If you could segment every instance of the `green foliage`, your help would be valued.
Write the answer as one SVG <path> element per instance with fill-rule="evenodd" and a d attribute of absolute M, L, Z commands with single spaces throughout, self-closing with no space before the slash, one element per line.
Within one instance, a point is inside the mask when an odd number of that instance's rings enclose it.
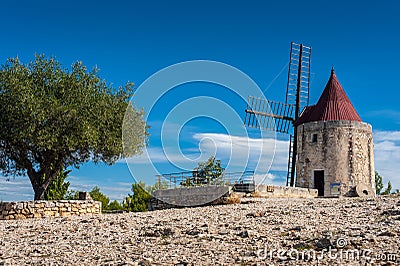
<path fill-rule="evenodd" d="M 381 193 L 381 195 L 389 195 L 391 193 L 392 187 L 391 183 L 392 182 L 388 181 L 388 185 L 384 192 Z"/>
<path fill-rule="evenodd" d="M 376 193 L 378 196 L 381 192 L 383 188 L 383 185 L 382 178 L 376 170 L 375 172 L 375 179 L 376 189 Z"/>
<path fill-rule="evenodd" d="M 55 58 L 46 58 L 39 54 L 34 60 L 27 64 L 22 64 L 18 58 L 8 59 L 0 69 L 0 169 L 4 175 L 28 175 L 32 184 L 36 199 L 43 199 L 47 188 L 61 170 L 70 166 L 78 167 L 82 164 L 91 160 L 97 163 L 101 161 L 111 165 L 117 160 L 122 157 L 132 156 L 140 152 L 147 139 L 147 128 L 142 118 L 143 112 L 132 107 L 128 102 L 133 93 L 133 83 L 128 83 L 124 86 L 117 89 L 100 79 L 97 73 L 97 68 L 90 72 L 80 61 L 73 64 L 71 70 L 63 68 Z M 127 139 L 122 146 L 122 132 L 122 128 Z M 124 123 L 125 110 L 126 118 Z"/>
<path fill-rule="evenodd" d="M 79 195 L 78 191 L 72 190 L 68 190 L 65 195 L 64 198 L 66 200 L 77 200 L 79 199 Z"/>
<path fill-rule="evenodd" d="M 169 188 L 169 183 L 164 178 L 163 180 L 159 180 L 153 185 L 146 185 L 142 182 L 139 182 L 145 190 L 147 192 L 151 195 L 153 191 L 158 190 L 166 189 Z"/>
<path fill-rule="evenodd" d="M 223 167 L 222 169 L 220 160 L 216 160 L 214 156 L 212 156 L 205 162 L 200 162 L 196 168 L 195 166 L 192 176 L 192 178 L 188 179 L 187 179 L 180 184 L 183 186 L 194 186 L 198 185 L 214 183 L 217 179 L 221 177 L 223 173 Z"/>
<path fill-rule="evenodd" d="M 124 200 L 123 206 L 125 210 L 136 212 L 140 212 L 147 211 L 148 209 L 148 204 L 151 197 L 151 195 L 145 190 L 146 186 L 143 182 L 139 182 L 139 183 L 132 184 L 132 188 L 131 189 L 133 193 L 132 195 L 129 194 Z"/>
<path fill-rule="evenodd" d="M 375 175 L 376 193 L 378 195 L 389 195 L 391 193 L 392 187 L 391 183 L 392 182 L 388 181 L 388 185 L 386 189 L 382 192 L 382 190 L 384 187 L 382 180 L 382 177 L 377 173 L 379 172 L 375 171 Z"/>
<path fill-rule="evenodd" d="M 65 180 L 70 172 L 72 171 L 70 170 L 65 171 L 62 167 L 55 178 L 49 185 L 45 193 L 44 199 L 47 200 L 59 200 L 64 199 L 65 196 L 68 190 L 70 183 L 71 182 L 65 182 Z"/>
<path fill-rule="evenodd" d="M 110 201 L 109 197 L 108 197 L 101 192 L 100 193 L 100 188 L 97 186 L 95 186 L 89 193 L 89 194 L 93 200 L 98 201 L 100 201 L 102 204 L 102 209 L 104 210 L 108 210 L 108 206 Z"/>
<path fill-rule="evenodd" d="M 99 190 L 101 189 L 97 186 L 95 186 L 89 193 L 92 199 L 96 201 L 100 201 L 102 204 L 102 211 L 122 210 L 123 210 L 123 206 L 117 201 L 115 200 L 111 202 L 110 201 L 109 197 L 108 197 Z"/>
<path fill-rule="evenodd" d="M 115 201 L 110 202 L 107 208 L 107 210 L 122 210 L 124 209 L 122 205 L 117 200 L 113 200 Z"/>

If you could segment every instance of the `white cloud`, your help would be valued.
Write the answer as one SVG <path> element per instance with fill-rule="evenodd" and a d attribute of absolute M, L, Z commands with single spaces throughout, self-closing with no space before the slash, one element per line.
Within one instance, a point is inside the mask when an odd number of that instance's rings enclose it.
<path fill-rule="evenodd" d="M 246 169 L 257 170 L 256 173 L 266 175 L 270 170 L 275 171 L 287 171 L 288 141 L 276 140 L 273 138 L 253 138 L 245 136 L 236 136 L 219 133 L 195 133 L 192 137 L 192 145 L 186 147 L 182 149 L 179 147 L 147 147 L 147 150 L 141 156 L 132 157 L 127 159 L 130 168 L 135 171 L 141 165 L 148 165 L 150 170 L 152 164 L 160 165 L 170 163 L 174 165 L 182 171 L 191 170 L 196 166 L 198 162 L 205 161 L 212 155 L 221 160 L 224 167 L 227 167 L 227 171 L 242 171 Z M 125 163 L 125 160 L 120 160 L 119 163 Z"/>
<path fill-rule="evenodd" d="M 390 181 L 394 189 L 400 189 L 400 182 L 399 173 L 398 169 L 400 165 L 400 131 L 378 131 L 374 133 L 374 144 L 375 169 L 383 178 L 384 185 L 386 186 L 387 182 Z"/>
<path fill-rule="evenodd" d="M 32 187 L 30 181 L 28 178 L 29 177 L 21 176 L 9 179 L 2 176 L 0 176 L 0 200 L 7 201 L 33 200 L 34 196 Z"/>
<path fill-rule="evenodd" d="M 258 163 L 259 170 L 268 171 L 268 167 L 272 161 L 271 170 L 279 171 L 286 170 L 287 166 L 288 147 L 289 145 L 288 141 L 276 140 L 272 138 L 253 138 L 242 136 L 231 136 L 226 134 L 206 133 L 198 133 L 193 136 L 196 140 L 200 141 L 203 139 L 209 139 L 213 141 L 205 142 L 202 148 L 206 151 L 204 152 L 216 150 L 217 157 L 226 160 L 230 159 L 233 166 L 243 166 L 243 164 L 247 163 L 255 168 Z"/>
<path fill-rule="evenodd" d="M 174 162 L 187 162 L 188 168 L 197 165 L 197 161 L 207 159 L 209 155 L 216 153 L 217 157 L 224 163 L 231 157 L 231 165 L 233 168 L 242 166 L 245 162 L 249 161 L 249 169 L 253 170 L 259 161 L 260 163 L 254 178 L 258 181 L 265 178 L 264 183 L 278 184 L 283 186 L 281 175 L 277 176 L 275 172 L 285 173 L 287 171 L 288 141 L 276 140 L 269 138 L 252 138 L 241 136 L 231 136 L 226 134 L 206 133 L 198 133 L 193 135 L 193 139 L 196 143 L 200 143 L 199 149 L 189 148 L 183 150 L 183 154 L 192 154 L 194 158 L 200 155 L 196 162 L 182 156 L 179 151 L 170 153 L 169 158 Z M 400 188 L 400 180 L 398 172 L 398 168 L 400 165 L 400 131 L 375 131 L 374 134 L 375 169 L 383 176 L 383 180 L 385 184 L 390 180 L 394 188 Z M 112 199 L 120 200 L 130 192 L 131 185 L 130 180 L 125 182 L 115 182 L 112 180 L 98 180 L 89 178 L 73 176 L 69 176 L 68 180 L 72 180 L 70 188 L 75 190 L 88 191 L 97 185 L 102 189 L 100 190 Z M 20 177 L 12 178 L 8 181 L 3 177 L 0 176 L 0 200 L 12 201 L 19 200 L 33 200 L 33 191 L 28 177 Z M 161 163 L 167 163 L 168 161 L 161 148 L 149 148 L 149 153 L 153 162 Z M 142 155 L 137 157 L 129 158 L 128 162 L 134 164 L 138 164 L 147 169 L 146 163 L 150 162 Z M 274 154 L 274 159 L 271 168 L 268 170 L 268 161 Z M 125 160 L 119 162 L 125 163 Z M 204 139 L 208 141 L 200 141 Z"/>
<path fill-rule="evenodd" d="M 183 156 L 179 151 L 178 149 L 174 149 L 166 147 L 162 148 L 163 147 L 147 147 L 147 153 L 146 151 L 141 154 L 137 156 L 131 157 L 125 159 L 121 159 L 117 162 L 120 163 L 124 163 L 143 164 L 147 164 L 151 162 L 155 163 L 159 163 L 168 162 L 169 160 L 175 162 L 184 162 L 190 159 L 187 159 L 189 158 Z"/>
<path fill-rule="evenodd" d="M 265 174 L 256 174 L 254 175 L 254 179 L 256 183 L 257 184 L 261 183 L 272 184 L 276 178 L 275 174 L 267 173 Z"/>
<path fill-rule="evenodd" d="M 390 180 L 394 189 L 400 189 L 400 180 L 398 172 L 398 168 L 400 165 L 400 131 L 376 131 L 374 134 L 374 140 L 375 146 L 374 150 L 375 156 L 375 169 L 383 176 L 383 180 L 385 184 Z M 209 138 L 213 139 L 218 151 L 222 150 L 222 155 L 228 157 L 231 147 L 238 156 L 238 161 L 243 160 L 247 158 L 247 154 L 250 150 L 249 160 L 257 159 L 258 154 L 270 155 L 274 140 L 272 139 L 251 138 L 235 136 L 231 136 L 223 134 L 206 133 L 204 134 L 194 134 L 195 139 Z M 275 154 L 273 163 L 271 167 L 270 171 L 279 171 L 283 172 L 287 171 L 288 145 L 289 145 L 288 141 L 276 140 L 275 145 Z M 267 171 L 268 169 L 260 167 L 260 169 Z M 268 183 L 268 178 L 264 181 Z M 261 177 L 264 173 L 257 177 Z"/>
<path fill-rule="evenodd" d="M 373 134 L 374 141 L 377 142 L 385 141 L 396 142 L 400 141 L 400 131 L 375 131 Z"/>

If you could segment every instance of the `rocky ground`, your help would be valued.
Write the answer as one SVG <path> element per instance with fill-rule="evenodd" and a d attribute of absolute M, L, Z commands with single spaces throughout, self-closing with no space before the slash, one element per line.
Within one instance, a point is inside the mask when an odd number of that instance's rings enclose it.
<path fill-rule="evenodd" d="M 0 265 L 22 265 L 26 264 L 45 265 L 211 265 L 358 265 L 400 265 L 400 197 L 380 197 L 375 199 L 347 198 L 337 199 L 244 199 L 241 204 L 165 210 L 142 213 L 110 214 L 80 217 L 33 219 L 10 221 L 0 220 Z"/>

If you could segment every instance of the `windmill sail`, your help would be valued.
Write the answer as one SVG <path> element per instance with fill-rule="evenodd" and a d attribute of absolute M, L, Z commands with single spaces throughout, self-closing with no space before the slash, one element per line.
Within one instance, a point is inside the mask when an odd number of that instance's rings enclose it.
<path fill-rule="evenodd" d="M 301 44 L 297 44 L 292 42 L 291 45 L 290 56 L 290 60 L 288 72 L 288 78 L 286 92 L 286 103 L 289 104 L 298 105 L 298 112 L 296 115 L 296 119 L 303 108 L 309 104 L 310 75 L 311 55 L 311 47 L 305 46 Z"/>
<path fill-rule="evenodd" d="M 249 127 L 258 128 L 266 130 L 270 130 L 283 133 L 289 133 L 290 128 L 292 127 L 293 117 L 295 109 L 295 105 L 272 101 L 252 96 L 249 96 L 246 110 L 245 125 Z"/>
<path fill-rule="evenodd" d="M 290 186 L 294 185 L 296 161 L 297 155 L 297 130 L 294 124 L 303 108 L 309 105 L 310 76 L 311 58 L 311 47 L 306 46 L 292 42 L 290 52 L 290 59 L 288 73 L 288 79 L 286 89 L 286 102 L 282 102 L 272 101 L 252 96 L 249 96 L 246 110 L 246 114 L 244 124 L 249 127 L 253 127 L 288 134 L 290 134 L 290 140 L 288 161 L 287 186 L 290 180 Z"/>

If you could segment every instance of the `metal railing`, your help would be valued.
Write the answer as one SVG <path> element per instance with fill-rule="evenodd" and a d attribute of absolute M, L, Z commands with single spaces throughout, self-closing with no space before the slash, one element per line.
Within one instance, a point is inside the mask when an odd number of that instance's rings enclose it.
<path fill-rule="evenodd" d="M 159 190 L 166 189 L 186 187 L 211 186 L 223 186 L 225 185 L 232 186 L 236 184 L 254 184 L 254 171 L 228 172 L 223 171 L 220 176 L 209 176 L 200 174 L 198 171 L 187 171 L 185 172 L 180 172 L 157 175 L 156 178 L 155 188 Z"/>

